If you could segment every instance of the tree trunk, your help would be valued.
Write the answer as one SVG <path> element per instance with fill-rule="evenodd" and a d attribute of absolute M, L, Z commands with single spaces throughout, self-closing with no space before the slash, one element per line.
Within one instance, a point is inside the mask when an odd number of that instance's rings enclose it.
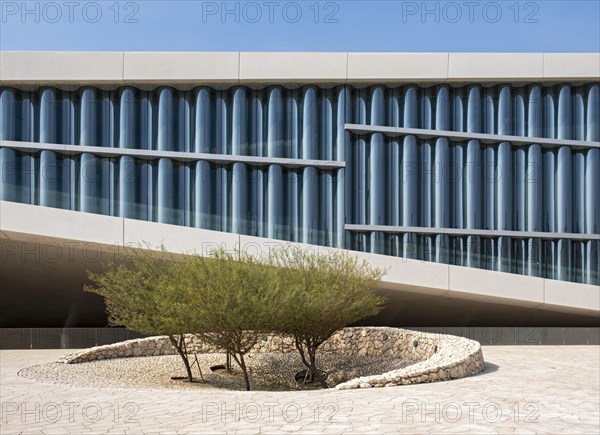
<path fill-rule="evenodd" d="M 318 346 L 314 346 L 313 342 L 309 338 L 304 341 L 300 338 L 294 337 L 295 346 L 299 353 L 302 361 L 308 370 L 304 382 L 313 382 L 317 379 L 323 388 L 329 388 L 329 386 L 322 377 L 320 372 L 316 366 L 316 350 Z M 308 354 L 308 359 L 307 361 L 306 354 Z"/>
<path fill-rule="evenodd" d="M 250 391 L 251 389 L 249 377 L 243 354 L 241 353 L 234 353 L 230 354 L 232 355 L 238 365 L 241 369 L 243 373 L 245 383 L 246 391 Z M 239 354 L 239 358 L 238 360 L 238 356 Z"/>
<path fill-rule="evenodd" d="M 304 381 L 305 384 L 308 380 L 312 382 L 312 377 L 311 368 L 309 363 L 306 359 L 304 348 L 303 344 L 301 339 L 297 337 L 294 337 L 294 340 L 295 346 L 299 353 L 302 361 L 305 366 L 307 370 Z"/>
<path fill-rule="evenodd" d="M 240 354 L 240 366 L 242 370 L 244 377 L 246 391 L 250 391 L 251 390 L 249 377 L 248 373 L 243 354 Z"/>
<path fill-rule="evenodd" d="M 231 353 L 228 349 L 226 352 L 226 365 L 225 363 L 226 371 L 228 372 L 232 372 L 231 361 Z"/>
<path fill-rule="evenodd" d="M 185 341 L 184 335 L 180 335 L 180 341 L 178 342 L 174 335 L 169 335 L 169 338 L 172 344 L 176 349 L 177 352 L 181 358 L 184 364 L 187 374 L 188 382 L 193 382 L 193 378 L 190 364 L 187 355 L 184 351 L 183 345 Z"/>
<path fill-rule="evenodd" d="M 314 381 L 314 379 L 318 380 L 323 388 L 329 388 L 329 386 L 326 382 L 322 375 L 322 371 L 319 370 L 316 365 L 316 347 L 310 346 L 308 349 L 310 365 L 310 371 Z"/>

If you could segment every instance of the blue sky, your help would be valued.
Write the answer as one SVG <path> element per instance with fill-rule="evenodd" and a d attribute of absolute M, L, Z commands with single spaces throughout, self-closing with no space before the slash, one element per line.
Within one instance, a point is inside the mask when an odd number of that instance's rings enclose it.
<path fill-rule="evenodd" d="M 154 0 L 132 1 L 101 0 L 93 1 L 78 0 L 26 2 L 0 0 L 0 49 L 5 50 L 208 51 L 431 51 L 469 52 L 488 51 L 514 52 L 600 52 L 600 0 L 574 1 L 371 1 L 353 0 L 331 1 L 296 1 L 276 0 L 254 1 L 172 1 Z"/>

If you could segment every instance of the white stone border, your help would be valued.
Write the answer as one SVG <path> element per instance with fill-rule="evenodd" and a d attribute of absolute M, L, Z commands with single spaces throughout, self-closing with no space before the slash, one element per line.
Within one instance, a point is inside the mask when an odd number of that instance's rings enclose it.
<path fill-rule="evenodd" d="M 388 327 L 355 327 L 342 329 L 321 346 L 320 353 L 338 353 L 344 355 L 376 356 L 393 355 L 404 361 L 413 362 L 408 367 L 378 375 L 358 378 L 336 385 L 337 389 L 384 387 L 440 381 L 460 378 L 476 374 L 483 371 L 485 363 L 479 342 L 461 337 L 442 334 L 435 334 Z M 176 352 L 165 335 L 132 340 L 85 349 L 61 358 L 59 362 L 70 364 L 116 358 L 169 355 Z M 290 337 L 266 335 L 255 347 L 252 353 L 285 352 L 296 352 Z M 219 350 L 205 344 L 193 336 L 189 336 L 189 352 L 204 353 L 220 352 Z"/>
<path fill-rule="evenodd" d="M 383 374 L 357 378 L 337 385 L 336 389 L 346 389 L 380 387 L 387 387 L 441 381 L 461 378 L 474 375 L 483 371 L 485 366 L 482 350 L 479 342 L 461 337 L 442 334 L 421 333 L 423 338 L 432 340 L 437 348 L 435 352 L 427 359 L 399 370 L 391 371 Z"/>

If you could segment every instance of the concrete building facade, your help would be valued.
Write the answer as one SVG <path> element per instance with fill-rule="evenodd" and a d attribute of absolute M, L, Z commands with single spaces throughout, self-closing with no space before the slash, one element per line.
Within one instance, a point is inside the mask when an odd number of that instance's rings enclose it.
<path fill-rule="evenodd" d="M 517 323 L 532 318 L 531 309 L 555 314 L 539 314 L 537 322 L 590 325 L 600 311 L 600 55 L 593 54 L 213 53 L 70 53 L 2 52 L 0 68 L 0 191 L 3 243 L 5 287 L 2 294 L 11 307 L 23 292 L 40 296 L 35 284 L 20 281 L 18 268 L 40 274 L 44 245 L 66 240 L 98 244 L 97 252 L 106 252 L 105 246 L 144 242 L 162 243 L 175 252 L 194 249 L 206 241 L 244 245 L 243 240 L 265 246 L 276 241 L 350 250 L 390 269 L 381 289 L 406 304 L 415 296 L 417 305 L 433 307 L 429 324 L 459 324 L 461 316 L 448 314 L 443 307 L 455 306 L 467 324 L 483 324 L 486 314 L 468 320 L 468 313 L 492 303 L 480 313 L 503 313 L 492 324 L 507 316 Z M 69 282 L 69 271 L 83 265 L 54 269 L 54 276 Z M 65 220 L 92 227 L 90 232 L 74 227 L 59 229 Z M 81 290 L 81 279 L 72 279 L 70 296 Z M 145 228 L 129 239 L 124 228 Z M 39 251 L 40 261 L 30 261 L 27 252 Z M 83 315 L 74 324 L 88 326 Z M 28 323 L 27 316 L 8 325 Z M 197 245 L 180 240 L 181 233 Z M 385 323 L 397 322 L 390 313 Z"/>

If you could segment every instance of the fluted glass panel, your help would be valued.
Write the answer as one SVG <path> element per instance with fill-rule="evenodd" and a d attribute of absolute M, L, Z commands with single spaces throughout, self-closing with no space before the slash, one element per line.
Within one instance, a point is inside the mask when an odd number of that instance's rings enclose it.
<path fill-rule="evenodd" d="M 517 179 L 518 195 L 524 194 L 524 202 L 517 202 L 516 209 L 519 216 L 523 218 L 523 231 L 543 231 L 543 193 L 544 195 L 542 149 L 540 145 L 534 143 L 523 150 L 526 159 L 524 173 L 520 172 L 518 176 L 523 176 L 523 180 Z M 542 113 L 541 86 L 534 85 L 520 90 L 518 100 L 515 133 L 530 137 L 540 137 L 542 133 Z M 542 276 L 542 243 L 534 239 L 521 240 L 516 243 L 523 243 L 525 251 L 523 258 L 523 265 L 522 272 L 527 275 Z M 517 224 L 520 230 L 520 217 Z M 518 168 L 523 171 L 522 167 Z"/>
<path fill-rule="evenodd" d="M 379 225 L 384 223 L 385 219 L 385 207 L 386 203 L 385 199 L 386 183 L 385 161 L 386 147 L 384 137 L 381 133 L 376 133 L 371 136 L 367 152 L 369 180 L 368 195 L 368 222 L 372 225 Z M 385 104 L 384 87 L 378 86 L 372 89 L 371 103 L 370 108 L 372 125 L 385 125 Z M 382 234 L 378 233 L 372 233 L 370 243 L 370 251 L 376 253 L 383 253 L 384 243 Z"/>

